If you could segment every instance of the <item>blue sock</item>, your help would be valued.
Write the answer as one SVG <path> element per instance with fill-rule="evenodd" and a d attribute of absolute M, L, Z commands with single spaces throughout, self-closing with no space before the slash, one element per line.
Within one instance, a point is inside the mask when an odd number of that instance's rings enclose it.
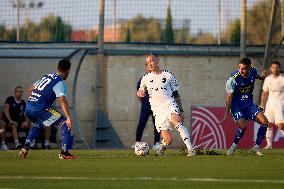
<path fill-rule="evenodd" d="M 66 152 L 67 151 L 71 149 L 72 148 L 73 140 L 74 137 L 71 132 L 71 129 L 68 128 L 66 124 L 66 121 L 61 127 L 61 133 L 62 147 L 62 151 Z"/>
<path fill-rule="evenodd" d="M 74 139 L 74 135 L 70 132 L 69 140 L 68 141 L 67 146 L 67 150 L 73 149 L 72 148 Z"/>
<path fill-rule="evenodd" d="M 234 143 L 237 144 L 238 144 L 238 143 L 240 140 L 244 135 L 246 129 L 242 129 L 238 128 L 236 134 L 235 133 Z"/>
<path fill-rule="evenodd" d="M 33 125 L 33 126 L 30 130 L 27 138 L 25 142 L 24 147 L 29 148 L 31 143 L 32 143 L 33 140 L 37 138 L 41 130 L 40 126 L 38 125 Z"/>
<path fill-rule="evenodd" d="M 260 126 L 257 133 L 257 138 L 255 142 L 256 145 L 260 145 L 262 141 L 265 137 L 267 129 L 267 126 Z"/>

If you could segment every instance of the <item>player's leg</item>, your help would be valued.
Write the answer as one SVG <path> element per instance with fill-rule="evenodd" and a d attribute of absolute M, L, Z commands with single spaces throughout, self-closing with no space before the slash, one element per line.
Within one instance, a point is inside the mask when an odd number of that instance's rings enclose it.
<path fill-rule="evenodd" d="M 272 149 L 273 132 L 273 124 L 270 123 L 275 123 L 275 114 L 274 114 L 275 112 L 272 106 L 270 105 L 266 105 L 266 108 L 264 114 L 267 118 L 269 122 L 266 133 L 266 141 L 267 145 L 263 148 L 266 149 Z"/>
<path fill-rule="evenodd" d="M 275 109 L 275 122 L 277 127 L 279 128 L 282 135 L 283 137 L 284 135 L 284 107 L 280 106 L 282 107 L 279 106 L 279 108 Z"/>
<path fill-rule="evenodd" d="M 196 154 L 194 150 L 190 139 L 190 135 L 187 128 L 183 125 L 182 120 L 179 114 L 175 113 L 172 113 L 171 116 L 171 121 L 172 123 L 175 127 L 179 133 L 182 139 L 188 150 L 189 156 L 195 155 Z"/>
<path fill-rule="evenodd" d="M 136 131 L 136 142 L 140 142 L 142 138 L 143 132 L 146 126 L 148 119 L 150 115 L 150 111 L 152 111 L 148 109 L 150 108 L 146 108 L 142 103 L 141 108 L 140 115 L 138 125 Z"/>
<path fill-rule="evenodd" d="M 239 119 L 235 122 L 238 127 L 236 131 L 235 138 L 234 136 L 234 141 L 230 148 L 228 149 L 227 154 L 228 155 L 233 155 L 237 148 L 238 148 L 238 144 L 239 142 L 243 137 L 247 128 L 246 129 L 245 119 L 243 117 L 239 117 Z M 239 115 L 241 115 L 240 113 Z"/>
<path fill-rule="evenodd" d="M 163 155 L 164 152 L 167 148 L 172 142 L 172 137 L 171 132 L 172 128 L 169 121 L 169 116 L 168 112 L 160 112 L 157 114 L 156 112 L 155 117 L 155 125 L 156 129 L 160 134 L 162 138 L 162 139 L 159 146 L 157 150 L 157 155 Z"/>
<path fill-rule="evenodd" d="M 44 149 L 50 149 L 50 139 L 51 131 L 50 126 L 45 126 L 43 127 L 44 133 Z"/>
<path fill-rule="evenodd" d="M 257 136 L 254 147 L 253 146 L 252 151 L 256 153 L 258 155 L 263 155 L 262 151 L 261 153 L 261 148 L 260 146 L 262 142 L 265 137 L 267 129 L 269 122 L 265 115 L 264 115 L 262 111 L 261 111 L 257 113 L 254 119 L 260 126 L 257 133 Z"/>
<path fill-rule="evenodd" d="M 161 141 L 159 146 L 157 150 L 157 155 L 163 155 L 165 150 L 166 150 L 168 146 L 172 143 L 172 138 L 171 131 L 169 130 L 161 130 L 160 132 L 162 139 L 162 141 Z"/>
<path fill-rule="evenodd" d="M 6 144 L 6 129 L 5 131 L 6 124 L 4 120 L 0 119 L 0 128 L 1 142 L 1 150 L 9 150 L 8 146 Z"/>
<path fill-rule="evenodd" d="M 12 132 L 12 134 L 14 141 L 16 149 L 20 149 L 18 148 L 21 147 L 18 139 L 18 123 L 14 122 L 11 123 L 10 124 L 9 122 L 8 127 L 11 128 Z"/>
<path fill-rule="evenodd" d="M 60 127 L 61 129 L 61 141 L 62 139 L 61 151 L 59 155 L 59 159 L 75 159 L 76 157 L 69 153 L 69 149 L 70 151 L 73 145 L 74 136 L 71 132 L 71 129 L 67 127 L 66 120 L 64 120 Z"/>
<path fill-rule="evenodd" d="M 227 155 L 233 155 L 237 148 L 238 148 L 238 144 L 239 142 L 243 137 L 245 133 L 246 129 L 245 118 L 241 109 L 237 106 L 232 106 L 231 109 L 231 115 L 235 122 L 238 127 L 236 131 L 235 138 L 234 136 L 234 141 L 230 148 L 227 151 Z"/>
<path fill-rule="evenodd" d="M 160 134 L 155 127 L 155 118 L 152 112 L 151 110 L 151 112 L 152 121 L 154 128 L 154 147 L 153 145 L 152 150 L 157 150 L 159 148 L 160 142 Z"/>

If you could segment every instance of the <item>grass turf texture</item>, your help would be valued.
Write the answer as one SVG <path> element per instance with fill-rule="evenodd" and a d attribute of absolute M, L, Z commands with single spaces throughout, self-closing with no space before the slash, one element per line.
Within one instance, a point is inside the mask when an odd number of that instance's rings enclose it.
<path fill-rule="evenodd" d="M 29 152 L 27 159 L 23 160 L 18 158 L 18 151 L 0 151 L 0 188 L 66 188 L 70 189 L 75 188 L 121 188 L 125 189 L 130 188 L 141 188 L 145 189 L 152 188 L 219 188 L 274 188 L 283 188 L 284 184 L 284 150 L 276 150 L 264 151 L 266 156 L 260 157 L 253 155 L 248 151 L 242 150 L 238 150 L 234 156 L 216 155 L 201 155 L 193 157 L 184 156 L 182 152 L 178 150 L 170 150 L 166 151 L 165 156 L 156 157 L 152 151 L 149 155 L 143 157 L 139 157 L 134 154 L 133 150 L 75 150 L 71 152 L 80 157 L 75 160 L 58 160 L 58 150 L 41 151 L 43 150 L 34 150 Z M 221 151 L 224 155 L 226 151 Z"/>

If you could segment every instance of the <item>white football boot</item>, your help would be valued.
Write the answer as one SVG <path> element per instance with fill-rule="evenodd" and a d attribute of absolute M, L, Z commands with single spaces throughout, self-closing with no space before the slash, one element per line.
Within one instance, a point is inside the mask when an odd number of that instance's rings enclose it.
<path fill-rule="evenodd" d="M 233 143 L 231 147 L 227 150 L 227 154 L 228 156 L 233 155 L 236 150 L 238 147 L 238 145 L 234 143 Z"/>
<path fill-rule="evenodd" d="M 259 156 L 263 156 L 264 155 L 261 151 L 261 147 L 258 145 L 254 145 L 254 146 L 251 150 L 252 152 Z"/>

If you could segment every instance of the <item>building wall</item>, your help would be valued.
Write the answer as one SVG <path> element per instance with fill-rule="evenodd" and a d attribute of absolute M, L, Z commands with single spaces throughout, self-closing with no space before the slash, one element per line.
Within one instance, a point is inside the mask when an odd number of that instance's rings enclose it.
<path fill-rule="evenodd" d="M 204 56 L 174 55 L 160 55 L 160 68 L 170 70 L 177 78 L 180 84 L 180 93 L 186 118 L 185 125 L 190 128 L 190 121 L 191 105 L 224 106 L 225 96 L 225 82 L 230 72 L 237 68 L 239 57 L 235 56 Z M 105 59 L 107 68 L 107 87 L 106 101 L 107 107 L 107 114 L 110 122 L 114 130 L 126 148 L 131 146 L 135 141 L 135 132 L 140 111 L 140 105 L 136 96 L 136 83 L 144 73 L 145 58 L 141 55 L 123 55 L 121 56 L 107 55 Z M 15 86 L 22 85 L 25 89 L 44 74 L 55 71 L 58 59 L 54 59 L 16 58 L 0 58 L 0 73 L 1 77 L 0 84 L 0 103 L 3 104 L 7 96 L 12 95 Z M 82 64 L 78 77 L 76 96 L 77 111 L 81 129 L 86 137 L 89 144 L 92 144 L 95 125 L 95 93 L 95 73 L 97 60 L 95 55 L 87 55 Z M 67 81 L 69 103 L 71 104 L 74 76 L 80 56 L 72 58 L 72 70 L 70 76 Z M 152 145 L 153 141 L 153 125 L 149 120 L 142 139 Z M 178 134 L 175 130 L 173 147 L 180 147 L 183 145 Z M 259 70 L 262 70 L 259 58 L 252 58 L 254 66 Z M 259 93 L 260 82 L 256 81 L 255 96 L 258 97 Z M 27 99 L 27 93 L 25 93 L 25 99 Z"/>

